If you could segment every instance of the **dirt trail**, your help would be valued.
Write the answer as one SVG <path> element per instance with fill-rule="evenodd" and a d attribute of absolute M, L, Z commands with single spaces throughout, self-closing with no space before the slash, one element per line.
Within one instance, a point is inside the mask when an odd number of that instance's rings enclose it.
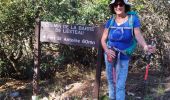
<path fill-rule="evenodd" d="M 148 100 L 170 100 L 170 77 L 167 77 L 161 80 L 160 79 L 159 75 L 149 75 L 149 83 L 147 89 L 149 90 L 147 96 L 143 94 L 144 87 L 143 86 L 143 76 L 144 75 L 140 74 L 129 73 L 126 86 L 127 94 L 127 100 L 143 100 L 144 96 L 146 98 L 151 98 Z M 57 100 L 65 98 L 73 98 L 71 97 L 79 98 L 83 98 L 81 97 L 88 98 L 92 98 L 92 93 L 94 85 L 94 78 L 92 78 L 87 80 L 83 80 L 80 82 L 75 82 L 71 84 L 68 84 L 63 87 L 59 90 L 55 90 L 56 85 L 55 84 L 49 85 L 49 83 L 47 82 L 41 83 L 40 86 L 40 93 L 42 94 L 41 96 L 42 98 L 47 97 L 51 98 L 50 99 L 50 100 L 55 99 Z M 26 100 L 30 100 L 32 93 L 32 86 L 31 81 L 23 81 L 11 79 L 0 79 L 0 99 L 5 98 L 11 98 L 11 93 L 15 94 L 17 93 L 19 94 L 15 97 L 12 97 L 13 98 L 15 98 L 14 100 L 18 98 Z M 107 88 L 106 75 L 104 71 L 103 71 L 101 75 L 101 84 L 100 91 L 101 97 L 103 96 L 107 96 Z M 46 89 L 50 87 L 54 88 L 53 90 Z M 60 80 L 55 80 L 56 82 Z"/>

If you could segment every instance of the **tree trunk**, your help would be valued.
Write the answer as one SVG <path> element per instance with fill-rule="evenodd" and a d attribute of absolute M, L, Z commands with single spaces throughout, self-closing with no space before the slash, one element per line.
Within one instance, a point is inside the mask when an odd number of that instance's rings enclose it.
<path fill-rule="evenodd" d="M 14 52 L 7 56 L 7 57 L 11 64 L 14 69 L 19 76 L 21 74 L 18 67 L 18 60 L 22 57 L 23 53 L 22 50 L 22 46 L 20 46 L 20 48 L 16 56 L 14 56 Z"/>

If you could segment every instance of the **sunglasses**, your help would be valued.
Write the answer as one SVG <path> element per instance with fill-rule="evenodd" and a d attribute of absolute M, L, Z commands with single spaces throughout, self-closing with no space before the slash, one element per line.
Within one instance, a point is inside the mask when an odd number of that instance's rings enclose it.
<path fill-rule="evenodd" d="M 118 6 L 122 7 L 126 4 L 122 3 L 116 3 L 115 2 L 114 7 L 118 7 L 116 6 L 120 5 Z"/>

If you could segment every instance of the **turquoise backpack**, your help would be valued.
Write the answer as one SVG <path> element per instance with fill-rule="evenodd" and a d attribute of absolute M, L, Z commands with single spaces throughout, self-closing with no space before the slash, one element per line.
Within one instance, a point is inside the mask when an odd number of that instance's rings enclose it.
<path fill-rule="evenodd" d="M 134 32 L 133 21 L 134 23 L 133 16 L 133 15 L 137 15 L 137 12 L 133 11 L 127 12 L 127 14 L 131 16 L 130 17 L 129 23 L 130 27 L 122 27 L 125 29 L 130 29 L 128 28 L 132 29 L 132 37 L 133 35 L 132 43 L 133 41 L 132 45 L 124 50 L 120 50 L 116 48 L 113 47 L 113 49 L 126 55 L 127 55 L 131 56 L 134 52 L 137 46 L 137 41 L 134 35 L 135 35 Z M 112 16 L 112 20 L 111 20 L 109 28 L 115 28 L 117 27 L 112 27 L 113 23 L 115 19 L 114 20 L 114 16 Z"/>

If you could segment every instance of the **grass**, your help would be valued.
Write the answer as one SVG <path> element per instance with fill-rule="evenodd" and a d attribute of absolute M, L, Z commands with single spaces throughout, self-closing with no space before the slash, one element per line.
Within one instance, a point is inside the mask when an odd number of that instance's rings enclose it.
<path fill-rule="evenodd" d="M 100 100 L 109 100 L 108 96 L 106 95 L 104 95 L 100 97 Z"/>
<path fill-rule="evenodd" d="M 154 99 L 151 95 L 147 95 L 142 99 L 145 100 L 154 100 Z"/>
<path fill-rule="evenodd" d="M 158 85 L 157 91 L 157 95 L 160 96 L 165 94 L 165 89 L 162 85 Z"/>

